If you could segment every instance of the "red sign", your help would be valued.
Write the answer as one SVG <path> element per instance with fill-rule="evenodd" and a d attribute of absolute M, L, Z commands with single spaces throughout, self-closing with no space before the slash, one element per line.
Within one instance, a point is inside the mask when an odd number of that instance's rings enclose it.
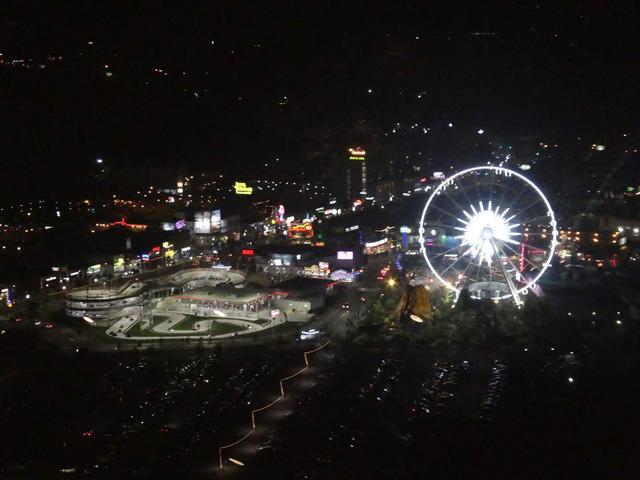
<path fill-rule="evenodd" d="M 152 250 L 153 253 L 159 253 L 161 249 L 161 247 L 157 246 L 155 247 L 153 247 Z"/>
<path fill-rule="evenodd" d="M 254 250 L 252 249 L 242 249 L 242 255 L 247 256 L 253 256 L 254 254 Z"/>

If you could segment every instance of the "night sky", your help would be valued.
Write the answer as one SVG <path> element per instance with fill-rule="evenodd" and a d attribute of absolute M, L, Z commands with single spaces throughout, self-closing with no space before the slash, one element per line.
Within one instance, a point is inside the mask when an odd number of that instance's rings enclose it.
<path fill-rule="evenodd" d="M 273 4 L 253 2 L 137 2 L 84 1 L 48 2 L 10 0 L 0 6 L 0 51 L 4 62 L 0 69 L 1 135 L 3 171 L 14 180 L 5 197 L 35 188 L 43 193 L 81 174 L 96 157 L 103 157 L 116 167 L 130 165 L 188 170 L 248 171 L 270 159 L 279 158 L 286 174 L 299 172 L 308 152 L 328 146 L 338 150 L 355 140 L 368 144 L 396 122 L 429 124 L 435 132 L 450 121 L 466 129 L 484 128 L 501 135 L 551 135 L 558 138 L 633 130 L 638 124 L 639 13 L 632 1 L 613 9 L 608 2 L 515 2 L 475 3 L 470 7 L 448 2 L 280 2 Z"/>

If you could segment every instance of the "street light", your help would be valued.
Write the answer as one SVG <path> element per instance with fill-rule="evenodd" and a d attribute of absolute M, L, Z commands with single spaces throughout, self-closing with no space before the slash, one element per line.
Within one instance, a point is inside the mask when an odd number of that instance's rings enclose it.
<path fill-rule="evenodd" d="M 87 316 L 83 316 L 83 320 L 89 324 L 93 325 L 95 322 L 94 320 Z"/>
<path fill-rule="evenodd" d="M 394 287 L 396 284 L 397 283 L 395 279 L 394 278 L 390 278 L 387 283 L 389 287 Z"/>
<path fill-rule="evenodd" d="M 233 463 L 239 466 L 243 466 L 246 465 L 242 462 L 236 459 L 229 457 L 228 456 L 228 460 Z"/>
<path fill-rule="evenodd" d="M 422 323 L 425 321 L 422 318 L 414 314 L 410 314 L 410 319 L 418 323 Z"/>

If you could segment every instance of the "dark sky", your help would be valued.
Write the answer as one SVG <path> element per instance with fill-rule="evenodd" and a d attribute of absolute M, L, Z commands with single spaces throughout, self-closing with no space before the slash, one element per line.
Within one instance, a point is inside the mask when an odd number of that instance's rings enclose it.
<path fill-rule="evenodd" d="M 352 140 L 357 122 L 366 122 L 374 134 L 397 122 L 418 122 L 435 126 L 452 120 L 458 125 L 484 125 L 504 135 L 551 134 L 558 136 L 591 133 L 602 135 L 622 129 L 633 130 L 638 123 L 639 14 L 633 1 L 613 9 L 608 2 L 474 2 L 468 8 L 457 2 L 245 2 L 77 1 L 54 2 L 10 0 L 0 6 L 0 47 L 5 63 L 0 70 L 0 89 L 3 162 L 18 186 L 43 186 L 75 176 L 98 155 L 117 165 L 138 165 L 217 169 L 249 169 L 277 155 L 288 169 L 322 144 L 342 145 Z M 31 68 L 6 66 L 14 59 L 33 60 Z"/>

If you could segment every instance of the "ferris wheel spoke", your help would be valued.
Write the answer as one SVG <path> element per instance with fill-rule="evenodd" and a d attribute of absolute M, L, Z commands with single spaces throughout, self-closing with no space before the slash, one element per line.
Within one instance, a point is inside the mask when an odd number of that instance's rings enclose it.
<path fill-rule="evenodd" d="M 505 205 L 506 195 L 507 191 L 509 191 L 508 187 L 504 185 L 501 184 L 500 186 L 502 187 L 502 195 L 501 195 L 499 204 L 500 206 L 504 206 Z"/>
<path fill-rule="evenodd" d="M 453 263 L 443 270 L 440 274 L 440 275 L 442 278 L 447 271 L 448 271 L 457 263 L 464 257 L 464 253 L 463 255 L 460 255 Z"/>
<path fill-rule="evenodd" d="M 489 204 L 490 206 L 493 198 L 493 191 L 495 175 L 495 170 L 491 170 L 491 180 L 490 185 L 489 200 Z"/>
<path fill-rule="evenodd" d="M 526 262 L 533 268 L 531 269 L 540 269 L 541 267 L 533 263 L 528 259 L 527 259 L 526 255 L 523 257 L 525 261 Z M 506 247 L 510 250 L 517 256 L 518 256 L 522 257 L 521 253 L 518 252 L 512 248 L 508 245 L 505 244 Z"/>
<path fill-rule="evenodd" d="M 523 188 L 520 192 L 511 202 L 507 208 L 507 209 L 511 209 L 513 206 L 527 190 L 529 187 L 526 183 Z"/>
<path fill-rule="evenodd" d="M 526 242 L 522 241 L 523 242 L 518 242 L 519 247 L 520 246 L 523 245 L 527 248 L 536 250 L 545 249 L 538 246 L 535 246 Z M 551 245 L 549 243 L 549 249 Z"/>
<path fill-rule="evenodd" d="M 452 218 L 457 221 L 458 219 L 458 217 L 457 217 L 451 213 L 435 205 L 432 205 L 431 207 Z"/>
<path fill-rule="evenodd" d="M 428 222 L 427 226 L 424 227 L 425 231 L 437 228 L 448 230 L 452 230 L 456 228 L 456 225 L 450 224 L 440 223 L 436 223 Z"/>
<path fill-rule="evenodd" d="M 530 217 L 521 221 L 521 224 L 524 225 L 531 224 L 531 223 L 539 220 L 542 219 L 548 218 L 548 214 L 542 214 L 532 217 Z"/>
<path fill-rule="evenodd" d="M 508 262 L 513 268 L 515 272 L 516 272 L 520 271 L 518 269 L 513 263 L 510 258 L 501 247 L 500 245 L 496 243 L 496 247 L 500 250 L 501 254 L 506 258 Z"/>
<path fill-rule="evenodd" d="M 432 257 L 431 260 L 434 260 L 439 257 L 447 254 L 450 252 L 459 248 L 459 246 L 455 246 L 443 252 L 441 252 Z"/>
<path fill-rule="evenodd" d="M 499 258 L 499 264 L 500 270 L 503 276 L 508 287 L 512 297 L 517 304 L 521 303 L 520 302 L 517 286 L 513 283 L 513 278 L 508 274 L 507 270 L 504 265 L 500 256 Z M 497 255 L 498 251 L 504 255 L 504 253 L 496 243 L 497 242 L 491 241 L 492 245 Z M 507 260 L 510 261 L 507 256 Z"/>
<path fill-rule="evenodd" d="M 463 208 L 449 193 L 448 190 L 444 190 L 445 196 L 460 210 L 464 209 Z"/>
<path fill-rule="evenodd" d="M 480 200 L 482 199 L 482 195 L 480 190 L 480 186 L 477 174 L 475 177 L 475 186 L 478 200 Z M 473 205 L 473 203 L 470 204 Z"/>
<path fill-rule="evenodd" d="M 515 216 L 519 216 L 518 217 L 523 213 L 528 210 L 532 207 L 538 203 L 542 201 L 542 200 L 540 197 L 533 202 L 524 207 L 519 211 L 516 214 L 515 212 Z"/>
<path fill-rule="evenodd" d="M 475 266 L 477 267 L 476 272 L 476 274 L 475 278 L 474 283 L 479 281 L 480 275 L 480 274 L 482 270 L 481 266 Z"/>
<path fill-rule="evenodd" d="M 460 279 L 463 284 L 465 283 L 466 275 L 467 271 L 471 265 L 471 262 L 468 262 L 467 266 L 465 268 L 462 273 L 462 278 Z"/>
<path fill-rule="evenodd" d="M 462 192 L 468 204 L 468 205 L 472 205 L 474 203 L 470 198 L 467 192 L 467 188 L 461 185 L 460 189 Z"/>

